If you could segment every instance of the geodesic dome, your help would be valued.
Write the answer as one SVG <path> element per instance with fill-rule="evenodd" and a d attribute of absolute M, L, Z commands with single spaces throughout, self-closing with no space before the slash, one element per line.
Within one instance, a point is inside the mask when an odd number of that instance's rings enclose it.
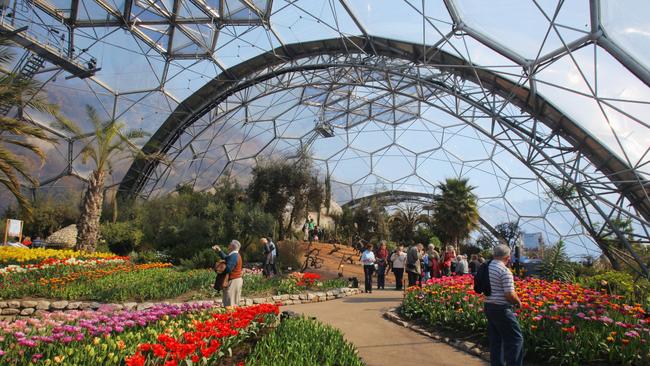
<path fill-rule="evenodd" d="M 51 57 L 36 78 L 45 82 L 47 91 L 69 117 L 81 120 L 84 103 L 93 105 L 108 118 L 117 118 L 153 134 L 143 147 L 148 152 L 163 152 L 165 161 L 137 161 L 113 172 L 121 194 L 146 198 L 169 191 L 181 183 L 207 190 L 226 174 L 245 180 L 252 166 L 267 156 L 288 157 L 308 147 L 320 172 L 332 178 L 334 199 L 341 203 L 382 191 L 435 192 L 435 184 L 447 177 L 467 177 L 477 188 L 482 219 L 490 225 L 517 220 L 524 231 L 542 232 L 549 244 L 563 238 L 574 253 L 596 253 L 604 240 L 615 237 L 630 248 L 629 242 L 649 243 L 650 198 L 648 194 L 650 71 L 650 22 L 646 18 L 650 5 L 642 1 L 480 1 L 476 0 L 396 1 L 103 0 L 19 0 L 11 17 L 3 16 L 4 31 L 29 26 L 19 37 L 35 39 L 64 61 Z M 54 147 L 42 177 L 47 184 L 55 184 L 67 174 L 85 175 L 76 153 L 78 143 L 53 130 L 67 142 Z M 625 235 L 616 224 L 631 219 L 634 235 Z M 25 111 L 27 118 L 47 126 L 46 117 Z M 570 195 L 558 194 L 561 187 L 574 187 Z"/>

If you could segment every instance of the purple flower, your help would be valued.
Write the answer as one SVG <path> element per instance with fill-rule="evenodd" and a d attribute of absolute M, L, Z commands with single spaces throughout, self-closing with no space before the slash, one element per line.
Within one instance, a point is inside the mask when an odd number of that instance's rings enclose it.
<path fill-rule="evenodd" d="M 0 350 L 0 357 L 4 355 L 5 355 L 5 353 L 1 348 Z"/>

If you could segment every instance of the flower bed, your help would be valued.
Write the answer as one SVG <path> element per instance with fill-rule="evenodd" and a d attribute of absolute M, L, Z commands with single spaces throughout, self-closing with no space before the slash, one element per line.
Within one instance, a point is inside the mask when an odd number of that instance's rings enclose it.
<path fill-rule="evenodd" d="M 256 345 L 253 351 L 243 364 L 253 366 L 291 366 L 295 365 L 308 366 L 333 366 L 337 365 L 356 366 L 364 365 L 358 355 L 355 347 L 344 339 L 342 333 L 336 329 L 316 321 L 302 318 L 290 318 L 283 321 L 275 331 L 262 338 Z"/>
<path fill-rule="evenodd" d="M 33 319 L 10 322 L 0 322 L 0 364 L 22 364 L 29 360 L 36 364 L 87 365 L 99 365 L 140 364 L 148 359 L 150 364 L 162 364 L 162 359 L 171 363 L 171 356 L 176 360 L 217 360 L 227 350 L 243 340 L 252 332 L 275 321 L 279 307 L 272 305 L 261 305 L 229 311 L 213 308 L 209 305 L 159 305 L 143 311 L 121 311 L 113 312 L 109 309 L 93 311 L 48 314 L 43 314 Z M 163 350 L 166 355 L 161 357 Z"/>
<path fill-rule="evenodd" d="M 40 248 L 30 249 L 4 246 L 0 246 L 0 265 L 4 266 L 14 264 L 35 264 L 47 259 L 53 258 L 56 259 L 67 259 L 71 258 L 84 259 L 109 258 L 114 258 L 116 254 L 98 252 L 92 253 L 88 253 L 71 250 L 48 249 Z"/>
<path fill-rule="evenodd" d="M 43 271 L 53 268 L 77 266 L 78 267 L 93 267 L 108 264 L 121 264 L 129 261 L 129 257 L 117 256 L 112 256 L 114 257 L 86 259 L 79 259 L 74 257 L 62 259 L 56 258 L 47 258 L 36 264 L 13 264 L 0 268 L 0 275 L 3 275 L 11 273 L 23 273 L 33 271 L 41 271 L 37 276 L 42 277 L 44 273 Z"/>
<path fill-rule="evenodd" d="M 524 306 L 516 311 L 525 338 L 527 354 L 557 364 L 584 364 L 593 363 L 626 364 L 650 364 L 650 318 L 641 304 L 624 304 L 620 297 L 585 288 L 579 285 L 529 278 L 515 280 L 517 292 Z M 402 315 L 407 318 L 423 322 L 431 326 L 449 329 L 458 329 L 485 337 L 487 322 L 482 310 L 483 296 L 474 293 L 472 275 L 431 280 L 424 288 L 409 288 L 400 310 Z"/>

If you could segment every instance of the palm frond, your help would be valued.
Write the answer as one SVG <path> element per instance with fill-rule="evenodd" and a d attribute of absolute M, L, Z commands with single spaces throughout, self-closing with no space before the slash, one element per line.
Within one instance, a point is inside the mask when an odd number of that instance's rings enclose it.
<path fill-rule="evenodd" d="M 70 120 L 58 113 L 53 116 L 55 116 L 55 122 L 52 123 L 52 127 L 59 129 L 72 134 L 74 137 L 78 137 L 84 134 L 80 126 L 74 122 Z"/>

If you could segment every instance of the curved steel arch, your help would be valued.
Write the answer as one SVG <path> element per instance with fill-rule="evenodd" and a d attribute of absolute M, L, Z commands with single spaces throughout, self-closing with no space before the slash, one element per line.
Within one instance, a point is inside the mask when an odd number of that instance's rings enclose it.
<path fill-rule="evenodd" d="M 146 153 L 167 153 L 186 128 L 232 94 L 283 73 L 311 68 L 315 69 L 329 67 L 325 65 L 291 65 L 294 61 L 312 56 L 326 54 L 357 54 L 361 56 L 380 56 L 410 61 L 423 66 L 423 60 L 428 60 L 425 65 L 446 70 L 487 90 L 506 99 L 508 103 L 517 106 L 548 126 L 552 132 L 551 137 L 558 136 L 569 142 L 574 150 L 593 163 L 597 169 L 616 186 L 616 191 L 626 198 L 646 221 L 650 216 L 650 203 L 648 199 L 647 181 L 632 168 L 628 166 L 574 122 L 541 97 L 536 95 L 525 88 L 495 73 L 483 70 L 456 57 L 434 48 L 423 50 L 420 45 L 385 39 L 356 37 L 347 39 L 335 39 L 290 45 L 256 57 L 232 68 L 207 84 L 183 102 L 143 148 Z M 133 195 L 138 193 L 159 162 L 141 160 L 134 163 L 121 184 L 121 194 Z M 612 232 L 625 242 L 625 237 L 612 225 L 605 212 L 600 211 L 607 223 L 599 231 L 593 223 L 586 223 L 591 227 L 590 234 L 598 239 L 598 232 L 604 237 Z M 553 144 L 552 138 L 545 141 L 534 141 L 539 144 Z M 534 160 L 524 161 L 533 170 Z M 356 62 L 362 67 L 365 59 L 361 57 Z M 261 75 L 255 73 L 268 69 L 272 71 Z M 542 160 L 548 157 L 539 153 Z M 536 138 L 534 133 L 527 138 Z M 286 64 L 290 67 L 280 68 Z"/>
<path fill-rule="evenodd" d="M 181 103 L 151 138 L 143 148 L 145 154 L 165 153 L 186 127 L 201 117 L 232 93 L 263 81 L 259 78 L 242 83 L 238 81 L 258 71 L 310 56 L 322 54 L 355 53 L 373 56 L 386 56 L 442 67 L 468 80 L 479 84 L 510 100 L 511 103 L 529 112 L 570 142 L 594 163 L 608 177 L 639 211 L 645 219 L 650 221 L 650 183 L 643 177 L 580 127 L 577 123 L 557 109 L 542 97 L 534 94 L 528 89 L 490 71 L 482 69 L 444 51 L 436 48 L 422 49 L 421 45 L 381 38 L 350 37 L 316 41 L 288 45 L 260 55 L 231 68 L 209 82 Z M 150 172 L 158 165 L 160 161 L 139 159 L 134 162 L 124 178 L 120 187 L 122 194 L 131 195 L 138 194 Z"/>

